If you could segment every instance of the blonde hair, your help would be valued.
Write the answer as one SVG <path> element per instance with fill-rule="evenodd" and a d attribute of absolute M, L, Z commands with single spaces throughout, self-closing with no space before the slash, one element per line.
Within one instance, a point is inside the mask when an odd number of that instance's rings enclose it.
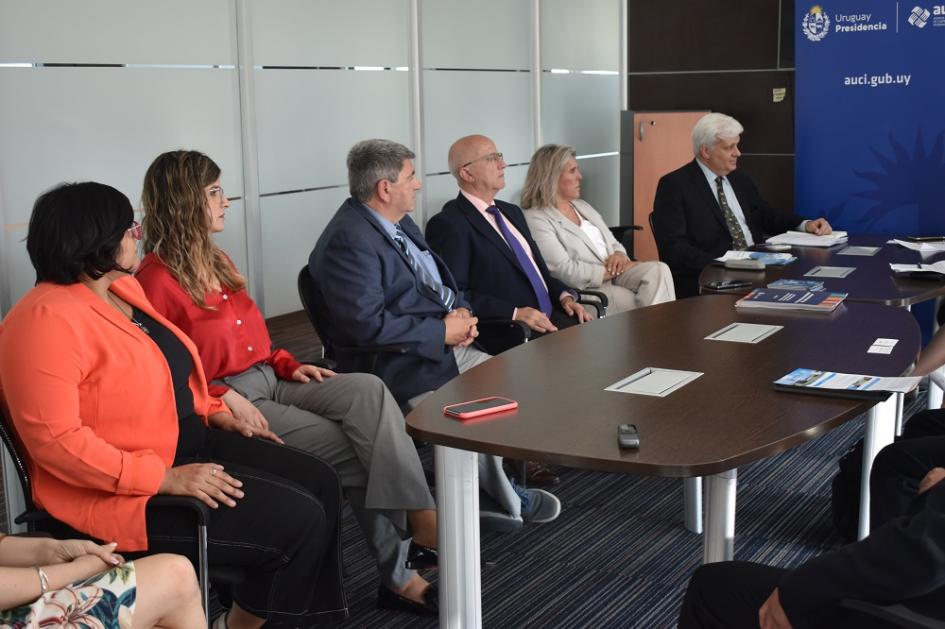
<path fill-rule="evenodd" d="M 526 209 L 556 207 L 558 183 L 562 172 L 570 159 L 576 157 L 576 152 L 573 147 L 565 145 L 548 144 L 537 149 L 531 159 L 521 197 L 521 206 Z"/>
<path fill-rule="evenodd" d="M 234 291 L 244 288 L 246 283 L 229 259 L 211 238 L 208 205 L 205 189 L 219 178 L 221 170 L 208 156 L 196 151 L 179 150 L 161 154 L 150 165 L 145 176 L 142 194 L 144 214 L 142 222 L 145 233 L 144 251 L 155 253 L 168 268 L 173 276 L 199 307 L 210 309 L 205 300 L 205 294 L 219 283 Z"/>

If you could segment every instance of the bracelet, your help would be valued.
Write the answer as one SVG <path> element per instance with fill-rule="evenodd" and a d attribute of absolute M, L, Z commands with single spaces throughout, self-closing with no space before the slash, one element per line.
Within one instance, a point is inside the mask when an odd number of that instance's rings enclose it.
<path fill-rule="evenodd" d="M 37 573 L 39 579 L 40 585 L 41 590 L 40 597 L 44 596 L 47 592 L 49 588 L 48 578 L 46 574 L 41 567 L 36 566 L 35 569 Z"/>

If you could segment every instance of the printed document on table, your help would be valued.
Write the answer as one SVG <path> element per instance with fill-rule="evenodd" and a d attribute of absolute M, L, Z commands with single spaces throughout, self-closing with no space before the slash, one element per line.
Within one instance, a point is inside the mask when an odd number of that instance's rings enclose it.
<path fill-rule="evenodd" d="M 647 367 L 605 388 L 608 391 L 662 397 L 666 396 L 699 377 L 704 373 L 696 372 Z"/>
<path fill-rule="evenodd" d="M 906 264 L 890 263 L 890 267 L 893 272 L 898 274 L 920 272 L 930 272 L 934 273 L 945 274 L 945 260 L 929 264 Z"/>
<path fill-rule="evenodd" d="M 830 247 L 847 242 L 847 232 L 843 231 L 836 231 L 830 234 L 818 236 L 810 233 L 795 231 L 787 231 L 786 233 L 770 237 L 765 241 L 769 244 L 784 244 L 794 246 Z"/>
<path fill-rule="evenodd" d="M 912 242 L 904 240 L 892 239 L 886 242 L 890 244 L 895 244 L 911 250 L 925 253 L 926 252 L 941 252 L 945 251 L 945 241 L 939 242 Z"/>
<path fill-rule="evenodd" d="M 851 391 L 855 392 L 882 391 L 905 393 L 913 389 L 922 377 L 882 377 L 857 374 L 849 374 L 834 372 L 799 368 L 786 375 L 775 382 L 776 385 L 825 390 Z"/>

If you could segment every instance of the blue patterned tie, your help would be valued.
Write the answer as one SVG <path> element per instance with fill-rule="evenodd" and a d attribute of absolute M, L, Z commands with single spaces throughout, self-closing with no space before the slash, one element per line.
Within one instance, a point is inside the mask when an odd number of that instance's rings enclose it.
<path fill-rule="evenodd" d="M 451 288 L 437 281 L 414 256 L 411 250 L 407 245 L 406 240 L 407 236 L 399 224 L 397 223 L 394 238 L 397 243 L 406 257 L 410 267 L 415 274 L 421 281 L 425 285 L 436 293 L 447 310 L 451 311 L 455 302 L 456 297 Z"/>
<path fill-rule="evenodd" d="M 539 308 L 545 315 L 550 316 L 552 312 L 552 305 L 548 291 L 539 275 L 536 267 L 526 253 L 517 239 L 511 232 L 506 224 L 503 216 L 495 206 L 491 206 L 485 210 L 494 217 L 497 227 L 514 254 L 519 265 L 528 278 L 538 300 Z"/>

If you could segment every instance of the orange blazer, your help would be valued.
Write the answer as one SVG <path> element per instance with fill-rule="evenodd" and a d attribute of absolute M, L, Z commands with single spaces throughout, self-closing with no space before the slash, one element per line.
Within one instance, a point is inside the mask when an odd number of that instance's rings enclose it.
<path fill-rule="evenodd" d="M 147 550 L 145 507 L 149 498 L 157 493 L 167 468 L 172 466 L 178 438 L 178 421 L 169 367 L 159 347 L 121 313 L 81 283 L 66 286 L 40 282 L 14 306 L 0 326 L 0 392 L 6 402 L 18 436 L 26 450 L 35 503 L 74 528 L 106 541 L 118 541 L 120 551 Z M 224 402 L 208 395 L 207 385 L 196 348 L 186 336 L 153 309 L 136 279 L 126 276 L 112 283 L 111 291 L 169 328 L 187 347 L 195 364 L 189 379 L 196 413 L 205 419 L 215 412 L 228 412 Z"/>

